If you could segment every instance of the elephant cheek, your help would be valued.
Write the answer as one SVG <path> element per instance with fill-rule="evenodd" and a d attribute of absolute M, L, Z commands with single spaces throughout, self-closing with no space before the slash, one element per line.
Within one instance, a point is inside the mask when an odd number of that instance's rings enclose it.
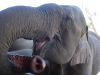
<path fill-rule="evenodd" d="M 41 51 L 40 56 L 47 60 L 48 60 L 57 64 L 64 64 L 68 63 L 71 59 L 71 58 L 74 53 L 74 51 L 70 51 L 62 47 L 62 46 L 59 42 L 53 41 L 51 42 L 49 42 Z"/>

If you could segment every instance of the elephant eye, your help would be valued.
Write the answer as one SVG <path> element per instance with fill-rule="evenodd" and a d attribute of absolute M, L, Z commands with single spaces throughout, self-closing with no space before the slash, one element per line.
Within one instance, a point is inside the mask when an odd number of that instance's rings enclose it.
<path fill-rule="evenodd" d="M 34 53 L 35 54 L 39 54 L 44 45 L 50 40 L 49 37 L 44 37 L 46 38 L 40 38 L 36 40 L 34 44 L 34 49 L 33 47 L 34 51 L 33 49 Z"/>

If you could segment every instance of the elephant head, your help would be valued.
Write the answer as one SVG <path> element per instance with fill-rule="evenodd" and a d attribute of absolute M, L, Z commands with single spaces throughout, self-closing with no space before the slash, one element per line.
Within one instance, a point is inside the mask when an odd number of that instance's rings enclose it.
<path fill-rule="evenodd" d="M 48 59 L 53 62 L 59 64 L 64 64 L 70 62 L 72 66 L 73 65 L 81 63 L 84 63 L 88 61 L 90 57 L 91 54 L 89 50 L 89 46 L 87 40 L 87 28 L 86 24 L 85 19 L 82 12 L 78 7 L 74 6 L 60 6 L 61 10 L 62 10 L 61 15 L 62 15 L 62 19 L 58 28 L 57 31 L 51 39 L 45 38 L 46 39 L 42 38 L 37 38 L 35 42 L 34 48 L 34 52 L 33 54 L 39 55 L 44 58 L 47 59 Z"/>
<path fill-rule="evenodd" d="M 0 71 L 2 75 L 11 71 L 9 67 L 9 64 L 5 61 L 7 61 L 7 57 L 6 54 L 14 41 L 15 40 L 19 38 L 30 38 L 34 40 L 35 41 L 33 50 L 33 55 L 38 55 L 45 59 L 50 61 L 50 63 L 54 63 L 58 65 L 60 65 L 59 67 L 61 68 L 61 65 L 68 63 L 70 63 L 73 65 L 86 62 L 89 58 L 90 57 L 90 53 L 88 49 L 88 46 L 86 34 L 87 32 L 86 27 L 86 23 L 82 12 L 78 7 L 74 6 L 62 6 L 54 4 L 46 4 L 35 8 L 31 7 L 20 6 L 14 7 L 9 8 L 4 10 L 0 12 L 0 29 L 1 27 L 0 34 L 0 64 L 3 64 L 1 65 L 0 66 Z M 85 45 L 82 44 L 85 43 Z M 5 67 L 5 69 L 2 68 Z M 5 71 L 8 70 L 8 72 Z"/>

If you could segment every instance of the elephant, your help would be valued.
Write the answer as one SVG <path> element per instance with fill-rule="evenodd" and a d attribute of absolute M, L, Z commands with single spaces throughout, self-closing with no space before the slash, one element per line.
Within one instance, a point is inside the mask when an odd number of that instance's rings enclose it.
<path fill-rule="evenodd" d="M 88 63 L 90 64 L 86 63 L 87 64 L 78 64 L 73 66 L 68 64 L 66 66 L 65 63 L 63 67 L 66 67 L 66 69 L 68 73 L 66 74 L 64 75 L 68 75 L 67 74 L 70 75 L 81 75 L 79 74 L 84 75 L 86 74 L 89 75 L 86 73 L 90 72 L 91 68 L 92 70 L 91 74 L 92 73 L 91 75 L 97 75 L 97 74 L 100 70 L 100 64 L 99 66 L 100 59 L 99 61 L 100 58 L 96 58 L 99 57 L 100 52 L 98 51 L 97 53 L 96 50 L 98 50 L 100 41 L 99 42 L 100 38 L 97 34 L 93 33 L 95 32 L 88 31 L 88 35 L 87 33 L 88 38 L 88 42 L 93 52 L 91 53 L 94 53 L 92 57 L 93 58 L 91 63 L 93 64 Z M 15 54 L 13 53 L 21 55 L 30 56 L 32 55 L 32 50 L 24 50 L 26 49 L 19 51 L 14 51 L 10 53 L 13 54 L 11 53 Z M 54 68 L 53 66 L 53 70 L 56 69 L 58 68 L 56 67 L 60 65 L 55 64 L 58 65 Z M 46 72 L 44 70 L 43 75 L 46 75 L 44 73 Z M 89 71 L 85 71 L 88 69 L 89 69 Z M 89 68 L 86 67 L 89 66 Z M 81 71 L 84 70 L 83 72 Z"/>
<path fill-rule="evenodd" d="M 88 31 L 87 37 L 88 35 L 88 40 L 89 46 L 90 46 L 92 51 L 94 51 L 91 53 L 94 53 L 92 57 L 93 58 L 91 64 L 90 63 L 88 64 L 89 63 L 82 64 L 78 64 L 74 65 L 74 66 L 69 64 L 69 63 L 61 65 L 66 67 L 65 68 L 65 69 L 63 73 L 65 73 L 67 74 L 63 74 L 66 75 L 68 74 L 69 75 L 84 75 L 88 74 L 86 75 L 90 74 L 88 73 L 89 71 L 90 73 L 89 68 L 93 71 L 91 71 L 91 75 L 97 75 L 97 74 L 100 70 L 100 63 L 99 65 L 100 59 L 99 61 L 100 57 L 99 59 L 100 54 L 99 56 L 100 52 L 99 47 L 100 40 L 100 37 L 96 34 L 94 32 Z M 29 50 L 25 49 L 24 50 L 16 51 L 8 52 L 11 54 L 17 54 L 27 56 L 32 56 L 32 49 Z M 57 66 L 60 66 L 56 64 L 55 64 L 52 66 L 57 65 L 55 68 L 54 66 L 53 69 L 53 70 L 52 70 L 50 70 L 54 72 L 53 73 L 55 72 L 54 68 L 55 69 L 60 68 L 58 67 Z M 44 71 L 43 74 L 39 74 L 42 75 L 44 75 L 49 74 Z M 67 73 L 65 72 L 69 72 Z M 52 75 L 52 73 L 50 74 Z"/>
<path fill-rule="evenodd" d="M 84 16 L 80 8 L 76 6 L 66 5 L 67 6 L 61 5 L 60 5 L 49 3 L 51 4 L 45 4 L 38 7 L 21 6 L 17 6 L 11 7 L 1 11 L 0 14 L 0 59 L 0 69 L 0 75 L 16 75 L 16 73 L 13 73 L 10 66 L 11 66 L 8 60 L 7 53 L 8 53 L 10 48 L 13 44 L 15 40 L 21 38 L 25 38 L 34 40 L 33 53 L 31 52 L 33 56 L 35 55 L 40 57 L 48 61 L 48 63 L 44 71 L 37 75 L 48 75 L 46 74 L 53 75 L 96 75 L 96 72 L 100 70 L 100 66 L 99 63 L 100 61 L 98 55 L 99 57 L 99 46 L 98 46 L 100 42 L 98 37 L 93 33 L 88 32 L 88 30 Z M 96 51 L 96 55 L 95 53 Z M 95 58 L 95 62 L 94 60 Z"/>
<path fill-rule="evenodd" d="M 92 51 L 92 59 L 93 57 L 92 62 L 92 75 L 98 75 L 96 74 L 100 72 L 100 66 L 99 61 L 100 63 L 100 57 L 99 59 L 100 55 L 99 57 L 100 51 L 100 45 L 99 47 L 100 41 L 100 36 L 99 36 L 93 32 L 90 32 L 89 30 L 88 35 L 88 40 L 90 47 Z"/>

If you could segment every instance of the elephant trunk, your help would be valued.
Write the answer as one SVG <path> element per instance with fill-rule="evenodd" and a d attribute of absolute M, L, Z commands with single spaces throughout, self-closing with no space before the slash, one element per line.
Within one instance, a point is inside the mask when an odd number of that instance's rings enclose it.
<path fill-rule="evenodd" d="M 32 59 L 31 64 L 31 69 L 34 73 L 38 74 L 44 71 L 44 70 L 46 66 L 46 62 L 39 56 L 36 56 Z"/>

